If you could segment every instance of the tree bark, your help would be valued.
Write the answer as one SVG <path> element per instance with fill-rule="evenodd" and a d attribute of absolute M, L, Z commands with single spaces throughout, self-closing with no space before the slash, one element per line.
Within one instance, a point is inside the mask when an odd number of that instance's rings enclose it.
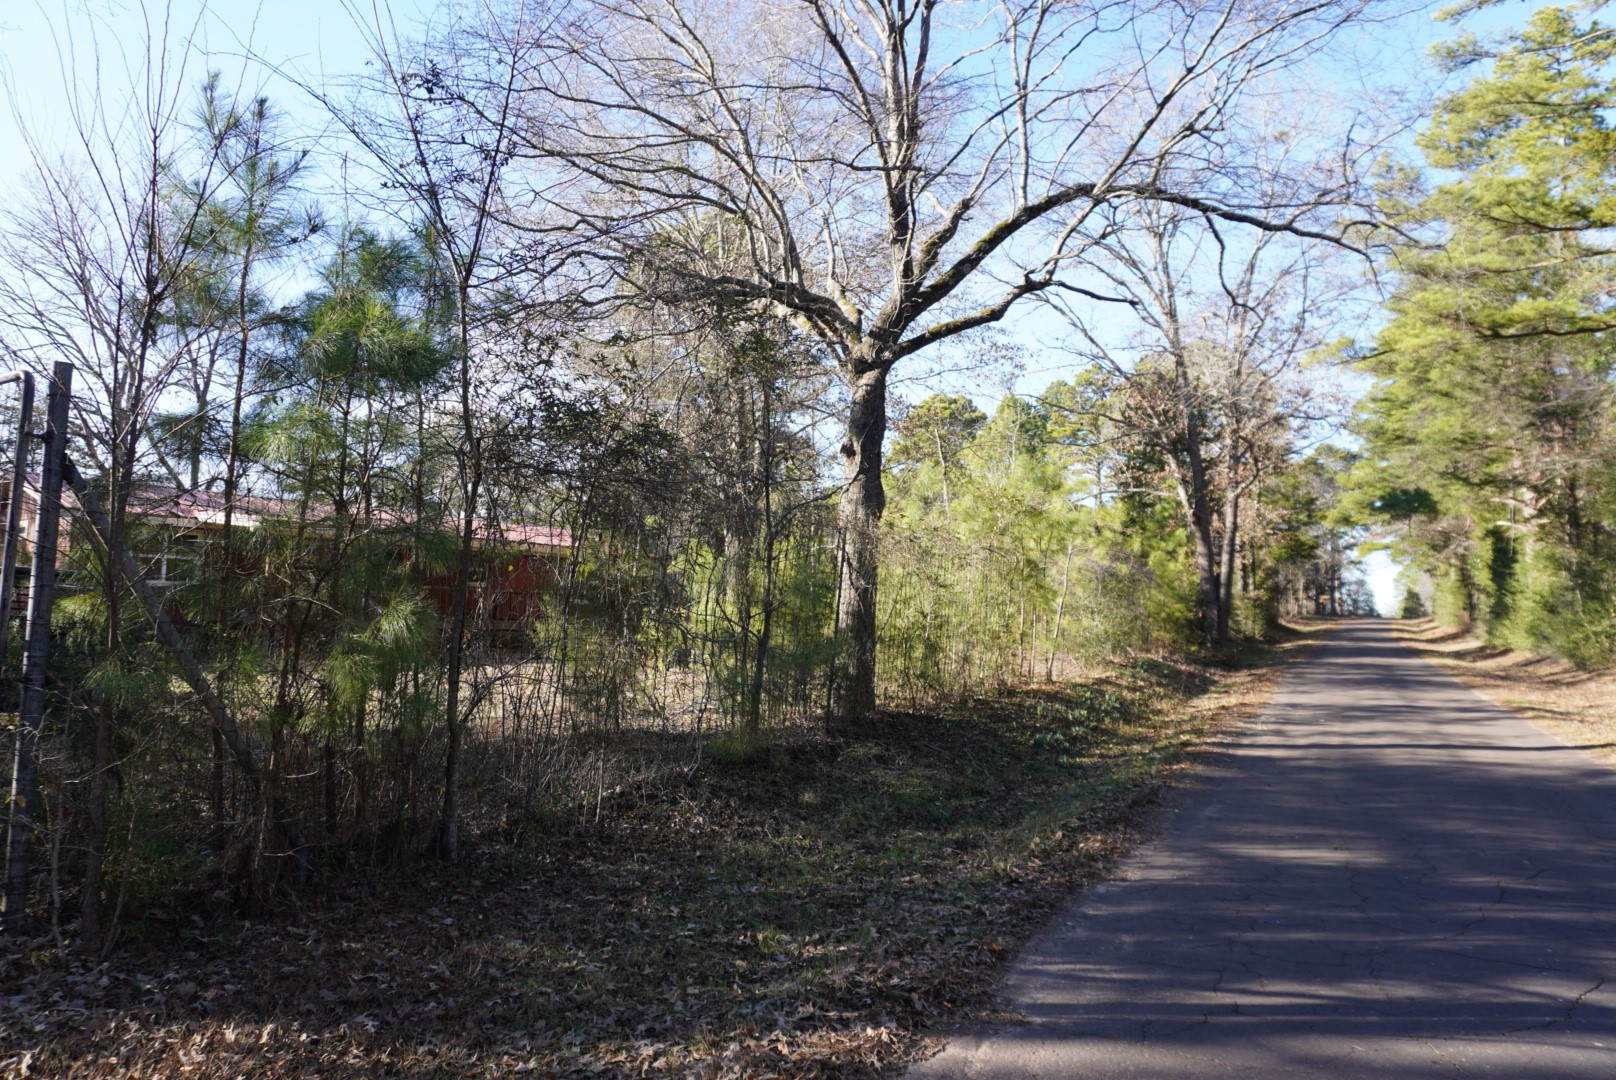
<path fill-rule="evenodd" d="M 1074 541 L 1068 544 L 1062 566 L 1061 584 L 1055 611 L 1051 636 L 1051 641 L 1046 668 L 1046 682 L 1053 682 L 1055 666 L 1062 626 L 1062 622 L 1070 584 L 1069 569 L 1076 543 Z"/>
<path fill-rule="evenodd" d="M 1225 494 L 1223 509 L 1223 530 L 1220 555 L 1218 619 L 1218 641 L 1223 642 L 1228 640 L 1231 616 L 1234 585 L 1237 569 L 1237 546 L 1240 493 L 1234 487 L 1231 479 L 1231 489 Z"/>
<path fill-rule="evenodd" d="M 758 476 L 761 486 L 761 498 L 764 562 L 760 618 L 761 623 L 752 657 L 752 669 L 745 719 L 747 730 L 754 735 L 760 730 L 763 708 L 764 686 L 772 634 L 775 603 L 776 551 L 778 532 L 773 503 L 774 451 L 774 427 L 772 387 L 769 377 L 765 376 L 761 382 L 761 437 L 758 449 Z"/>
<path fill-rule="evenodd" d="M 1199 427 L 1191 415 L 1185 423 L 1185 450 L 1182 461 L 1174 471 L 1181 502 L 1187 515 L 1190 533 L 1195 550 L 1199 586 L 1200 616 L 1203 639 L 1208 646 L 1215 648 L 1222 644 L 1220 609 L 1222 594 L 1219 579 L 1219 552 L 1214 542 L 1210 508 L 1207 496 L 1207 481 L 1205 465 L 1199 450 Z"/>
<path fill-rule="evenodd" d="M 873 719 L 876 707 L 877 578 L 879 561 L 879 526 L 886 502 L 882 478 L 882 451 L 886 427 L 887 364 L 869 363 L 855 367 L 851 380 L 847 427 L 840 450 L 844 471 L 844 484 L 838 508 L 839 546 L 839 582 L 836 623 L 837 655 L 833 683 L 833 725 L 858 730 Z"/>
<path fill-rule="evenodd" d="M 1222 644 L 1220 611 L 1221 591 L 1218 573 L 1218 556 L 1212 537 L 1210 524 L 1205 515 L 1205 500 L 1202 496 L 1199 500 L 1201 512 L 1197 514 L 1191 530 L 1195 547 L 1199 583 L 1200 613 L 1203 639 L 1208 646 L 1215 648 Z"/>

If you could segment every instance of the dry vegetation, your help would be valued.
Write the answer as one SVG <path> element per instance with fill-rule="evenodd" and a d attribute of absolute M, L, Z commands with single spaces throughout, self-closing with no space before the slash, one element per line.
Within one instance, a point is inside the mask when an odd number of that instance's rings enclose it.
<path fill-rule="evenodd" d="M 1007 961 L 1043 920 L 1139 840 L 1160 789 L 1193 762 L 1193 750 L 1267 701 L 1282 664 L 1312 637 L 1303 634 L 1223 668 L 1155 658 L 1134 659 L 1080 685 L 1023 689 L 934 715 L 891 714 L 873 738 L 792 737 L 788 744 L 714 740 L 699 771 L 627 792 L 603 819 L 569 819 L 521 848 L 482 848 L 452 872 L 435 863 L 386 878 L 327 880 L 280 922 L 245 924 L 203 897 L 143 911 L 119 952 L 102 962 L 61 956 L 46 939 L 10 944 L 0 967 L 0 1073 L 7 1077 L 315 1077 L 564 1075 L 786 1077 L 883 1075 L 931 1051 L 940 1029 L 983 1016 Z"/>
<path fill-rule="evenodd" d="M 1441 626 L 1431 619 L 1398 622 L 1395 633 L 1408 645 L 1496 703 L 1509 708 L 1551 734 L 1607 764 L 1616 765 L 1616 668 L 1582 669 L 1562 659 L 1491 647 L 1468 631 Z"/>

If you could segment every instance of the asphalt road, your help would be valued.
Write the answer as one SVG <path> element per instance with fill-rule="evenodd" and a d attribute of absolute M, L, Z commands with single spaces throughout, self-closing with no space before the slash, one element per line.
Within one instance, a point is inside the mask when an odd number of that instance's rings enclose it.
<path fill-rule="evenodd" d="M 909 1074 L 917 1079 L 1059 1077 L 1063 1080 L 1204 1080 L 1230 1078 L 1616 1080 L 1616 773 L 1490 703 L 1396 643 L 1383 623 L 1351 622 L 1287 675 L 1269 709 L 1245 727 L 1176 800 L 1162 837 L 1050 927 L 1018 963 L 1005 988 L 1006 1003 L 1030 1022 L 962 1037 Z"/>

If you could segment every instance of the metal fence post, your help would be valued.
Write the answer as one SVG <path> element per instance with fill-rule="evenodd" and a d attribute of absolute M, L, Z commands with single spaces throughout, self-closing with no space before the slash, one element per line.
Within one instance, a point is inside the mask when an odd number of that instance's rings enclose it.
<path fill-rule="evenodd" d="M 6 654 L 11 618 L 12 598 L 19 543 L 22 502 L 27 481 L 27 469 L 33 415 L 34 377 L 31 372 L 18 371 L 0 375 L 0 385 L 17 381 L 20 385 L 19 414 L 7 510 L 3 553 L 0 557 L 0 678 L 5 675 Z"/>
<path fill-rule="evenodd" d="M 14 768 L 7 838 L 5 898 L 3 920 L 5 932 L 16 934 L 24 931 L 28 888 L 30 844 L 35 827 L 34 810 L 37 775 L 37 746 L 44 715 L 46 674 L 49 655 L 51 606 L 56 570 L 57 547 L 73 367 L 61 361 L 55 365 L 47 400 L 47 414 L 38 511 L 36 520 Z"/>

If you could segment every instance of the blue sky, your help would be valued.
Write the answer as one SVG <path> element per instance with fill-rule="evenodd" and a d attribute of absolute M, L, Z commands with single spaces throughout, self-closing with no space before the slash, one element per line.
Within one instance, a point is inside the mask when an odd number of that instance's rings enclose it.
<path fill-rule="evenodd" d="M 27 164 L 27 153 L 16 124 L 20 116 L 38 141 L 55 148 L 72 136 L 65 114 L 69 83 L 87 84 L 98 52 L 108 87 L 128 88 L 130 81 L 125 72 L 141 66 L 148 26 L 160 34 L 166 18 L 172 54 L 182 54 L 182 42 L 193 41 L 208 60 L 193 60 L 183 74 L 182 91 L 191 95 L 211 68 L 219 71 L 226 86 L 248 93 L 265 93 L 298 127 L 317 132 L 327 125 L 322 112 L 292 81 L 276 76 L 273 67 L 317 83 L 323 75 L 340 76 L 361 70 L 367 55 L 361 33 L 339 0 L 218 0 L 208 4 L 185 0 L 0 0 L 0 71 L 4 72 L 8 97 L 0 114 L 0 179 L 11 183 Z M 392 5 L 402 24 L 437 6 L 435 0 L 398 0 Z M 77 62 L 74 71 L 63 63 L 66 56 Z M 358 0 L 367 11 L 371 0 Z"/>

